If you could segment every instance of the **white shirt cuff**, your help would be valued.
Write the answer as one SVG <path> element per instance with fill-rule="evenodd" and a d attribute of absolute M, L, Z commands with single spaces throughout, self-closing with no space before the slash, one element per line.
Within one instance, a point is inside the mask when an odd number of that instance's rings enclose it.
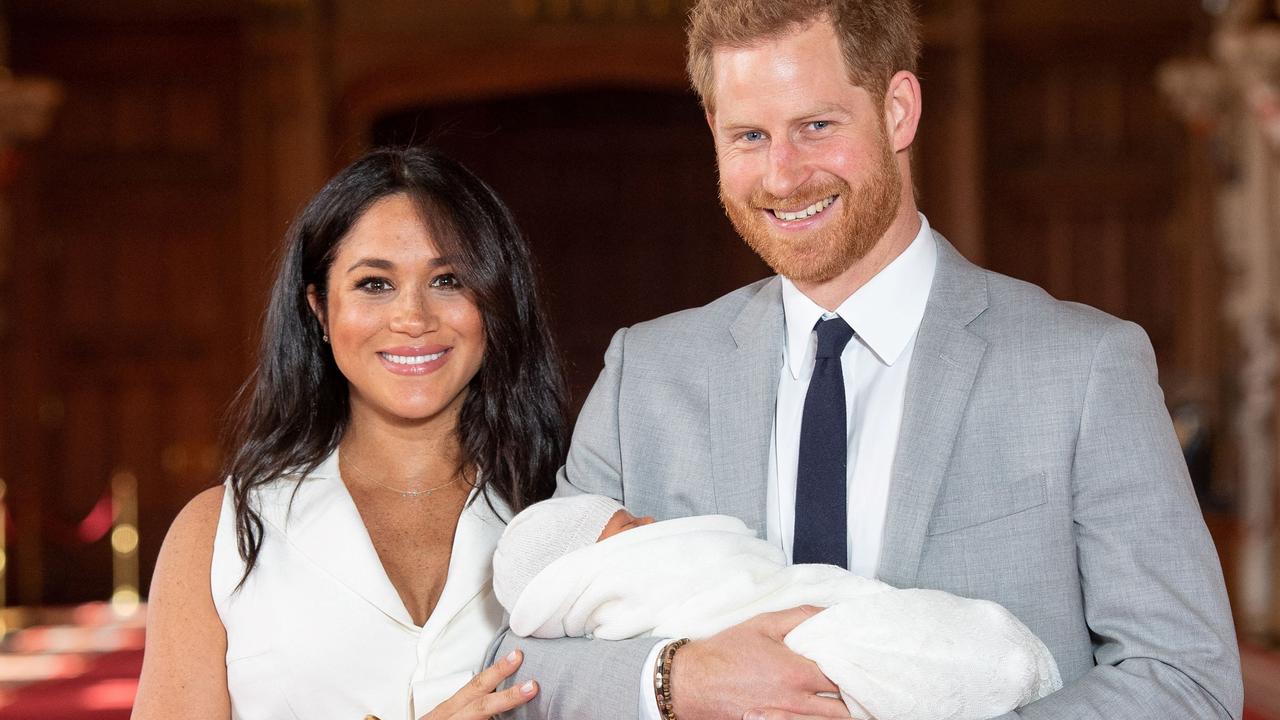
<path fill-rule="evenodd" d="M 642 666 L 640 682 L 640 690 L 638 704 L 638 720 L 661 720 L 661 715 L 657 705 L 657 701 L 654 689 L 654 674 L 657 661 L 661 653 L 675 639 L 661 639 L 653 648 Z"/>

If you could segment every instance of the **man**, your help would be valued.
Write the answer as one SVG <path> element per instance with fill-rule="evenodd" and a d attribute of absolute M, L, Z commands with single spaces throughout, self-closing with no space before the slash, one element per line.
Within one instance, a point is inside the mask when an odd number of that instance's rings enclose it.
<path fill-rule="evenodd" d="M 689 68 L 715 140 L 723 205 L 739 233 L 779 274 L 699 307 L 617 332 L 606 355 L 606 366 L 582 411 L 557 492 L 611 494 L 637 513 L 662 518 L 713 512 L 737 515 L 800 562 L 831 562 L 900 587 L 934 588 L 1004 604 L 1045 642 L 1062 670 L 1064 689 L 1006 718 L 1240 718 L 1242 703 L 1238 655 L 1218 560 L 1197 507 L 1158 387 L 1150 344 L 1140 328 L 1084 306 L 1056 301 L 1034 286 L 981 270 L 965 261 L 916 210 L 909 157 L 921 111 L 917 24 L 907 0 L 701 0 L 690 15 Z M 802 608 L 760 617 L 683 647 L 645 641 L 502 640 L 502 653 L 519 644 L 527 653 L 520 675 L 541 680 L 542 696 L 523 713 L 544 718 L 674 717 L 687 720 L 848 716 L 817 667 L 788 652 L 780 638 L 815 610 Z M 666 684 L 673 704 L 659 711 L 657 697 Z"/>

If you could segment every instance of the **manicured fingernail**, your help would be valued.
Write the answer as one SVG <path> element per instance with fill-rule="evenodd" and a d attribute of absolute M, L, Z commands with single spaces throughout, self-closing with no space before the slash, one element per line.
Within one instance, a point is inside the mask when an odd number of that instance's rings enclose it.
<path fill-rule="evenodd" d="M 512 650 L 505 658 L 505 662 L 512 664 L 516 663 L 519 657 L 518 651 Z"/>
<path fill-rule="evenodd" d="M 532 694 L 534 690 L 534 681 L 526 681 L 520 688 L 521 693 L 527 695 Z"/>
<path fill-rule="evenodd" d="M 759 710 L 750 710 L 744 713 L 743 720 L 764 720 L 764 712 Z"/>

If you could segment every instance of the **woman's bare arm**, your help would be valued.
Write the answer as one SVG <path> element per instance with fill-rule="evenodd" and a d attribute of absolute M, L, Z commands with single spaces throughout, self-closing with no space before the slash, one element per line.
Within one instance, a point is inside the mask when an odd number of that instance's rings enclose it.
<path fill-rule="evenodd" d="M 145 652 L 138 692 L 132 716 L 133 720 L 166 720 L 177 717 L 187 720 L 226 720 L 231 716 L 225 666 L 226 634 L 213 602 L 210 577 L 214 540 L 223 498 L 223 487 L 203 491 L 186 506 L 174 521 L 162 545 L 150 589 L 147 619 Z"/>

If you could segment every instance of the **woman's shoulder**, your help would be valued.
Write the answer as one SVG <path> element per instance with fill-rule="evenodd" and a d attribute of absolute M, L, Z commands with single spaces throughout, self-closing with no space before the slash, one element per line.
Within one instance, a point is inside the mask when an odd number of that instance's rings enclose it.
<path fill-rule="evenodd" d="M 173 521 L 162 545 L 160 558 L 157 562 L 157 572 L 162 561 L 167 560 L 166 565 L 202 565 L 206 573 L 211 562 L 216 532 L 223 506 L 225 487 L 220 485 L 203 491 L 190 500 Z"/>
<path fill-rule="evenodd" d="M 221 511 L 226 487 L 225 485 L 220 484 L 201 491 L 184 506 L 175 520 L 175 526 L 180 522 L 198 525 L 211 522 L 216 525 L 216 521 Z"/>
<path fill-rule="evenodd" d="M 201 492 L 187 504 L 174 520 L 162 545 L 152 581 L 147 614 L 146 648 L 134 714 L 135 718 L 171 717 L 173 709 L 185 706 L 188 711 L 193 698 L 200 698 L 198 716 L 206 712 L 223 716 L 226 694 L 225 668 L 226 634 L 214 607 L 210 591 L 210 573 L 215 537 L 223 502 L 223 488 L 219 486 Z"/>

